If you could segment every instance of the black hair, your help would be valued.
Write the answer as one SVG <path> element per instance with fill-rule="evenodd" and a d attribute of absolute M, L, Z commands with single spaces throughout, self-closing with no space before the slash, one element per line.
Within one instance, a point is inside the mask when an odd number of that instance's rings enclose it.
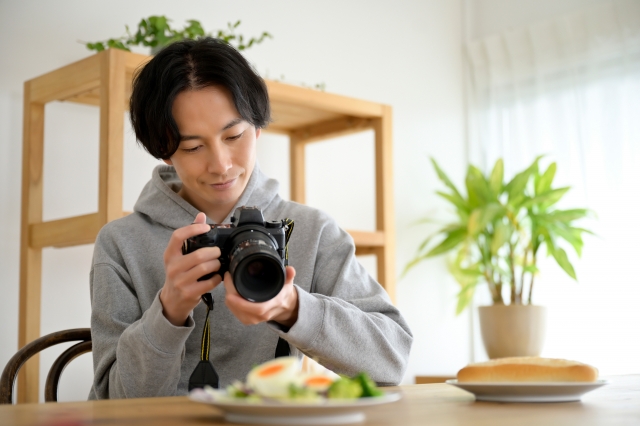
<path fill-rule="evenodd" d="M 138 141 L 150 154 L 159 159 L 168 159 L 175 153 L 180 142 L 180 134 L 172 113 L 173 102 L 178 94 L 185 90 L 197 90 L 210 86 L 219 85 L 225 87 L 231 94 L 235 107 L 242 118 L 257 128 L 264 128 L 270 121 L 270 105 L 265 83 L 240 53 L 230 45 L 218 39 L 208 37 L 195 40 L 185 40 L 173 43 L 162 50 L 143 67 L 135 73 L 130 101 L 130 119 Z"/>

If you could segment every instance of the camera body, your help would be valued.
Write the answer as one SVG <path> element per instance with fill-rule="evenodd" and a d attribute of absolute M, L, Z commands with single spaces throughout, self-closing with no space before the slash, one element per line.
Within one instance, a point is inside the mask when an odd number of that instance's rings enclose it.
<path fill-rule="evenodd" d="M 211 225 L 210 231 L 190 238 L 184 241 L 182 249 L 184 255 L 204 247 L 219 247 L 221 251 L 219 259 L 221 265 L 218 271 L 203 276 L 198 281 L 209 279 L 216 273 L 224 276 L 225 272 L 229 271 L 232 277 L 235 288 L 242 297 L 253 302 L 263 302 L 269 300 L 277 295 L 283 287 L 285 279 L 285 268 L 287 264 L 286 251 L 287 238 L 286 233 L 288 226 L 286 220 L 274 221 L 265 221 L 261 210 L 257 207 L 242 206 L 237 208 L 231 219 L 231 224 Z"/>

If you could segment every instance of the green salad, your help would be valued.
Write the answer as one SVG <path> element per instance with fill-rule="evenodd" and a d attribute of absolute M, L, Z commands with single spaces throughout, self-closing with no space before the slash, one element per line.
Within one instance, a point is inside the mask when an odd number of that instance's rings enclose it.
<path fill-rule="evenodd" d="M 329 371 L 317 374 L 302 373 L 299 361 L 296 357 L 281 357 L 259 365 L 253 368 L 247 376 L 246 382 L 237 381 L 226 388 L 226 396 L 236 399 L 242 399 L 250 401 L 260 401 L 267 399 L 307 402 L 329 399 L 338 400 L 352 400 L 360 398 L 379 397 L 385 394 L 366 373 L 362 372 L 352 377 L 339 376 Z"/>

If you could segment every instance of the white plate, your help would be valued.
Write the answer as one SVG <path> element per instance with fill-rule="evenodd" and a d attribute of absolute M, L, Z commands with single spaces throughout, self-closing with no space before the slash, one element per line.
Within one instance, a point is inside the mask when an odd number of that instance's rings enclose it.
<path fill-rule="evenodd" d="M 560 402 L 579 401 L 582 395 L 609 383 L 605 380 L 599 380 L 595 382 L 506 382 L 498 383 L 494 382 L 490 383 L 471 382 L 459 383 L 454 379 L 445 382 L 465 390 L 474 394 L 477 400 L 486 401 L 509 402 Z"/>
<path fill-rule="evenodd" d="M 383 396 L 357 399 L 358 400 L 323 400 L 316 403 L 303 403 L 272 401 L 250 402 L 235 398 L 228 397 L 224 391 L 217 391 L 215 396 L 200 389 L 195 389 L 189 394 L 189 398 L 194 401 L 210 404 L 222 410 L 227 421 L 237 423 L 266 424 L 289 425 L 326 425 L 363 422 L 365 418 L 365 410 L 369 407 L 398 401 L 402 397 L 400 392 L 386 392 Z"/>

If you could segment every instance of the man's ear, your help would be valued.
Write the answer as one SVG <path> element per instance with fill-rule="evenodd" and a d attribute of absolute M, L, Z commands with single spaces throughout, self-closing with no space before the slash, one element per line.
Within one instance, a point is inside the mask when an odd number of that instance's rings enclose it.
<path fill-rule="evenodd" d="M 259 128 L 256 128 L 256 139 L 258 139 L 259 138 L 261 134 L 261 130 L 263 129 Z"/>
<path fill-rule="evenodd" d="M 171 160 L 169 159 L 163 159 L 162 161 L 166 163 L 167 165 L 171 165 L 171 166 L 173 165 Z"/>

